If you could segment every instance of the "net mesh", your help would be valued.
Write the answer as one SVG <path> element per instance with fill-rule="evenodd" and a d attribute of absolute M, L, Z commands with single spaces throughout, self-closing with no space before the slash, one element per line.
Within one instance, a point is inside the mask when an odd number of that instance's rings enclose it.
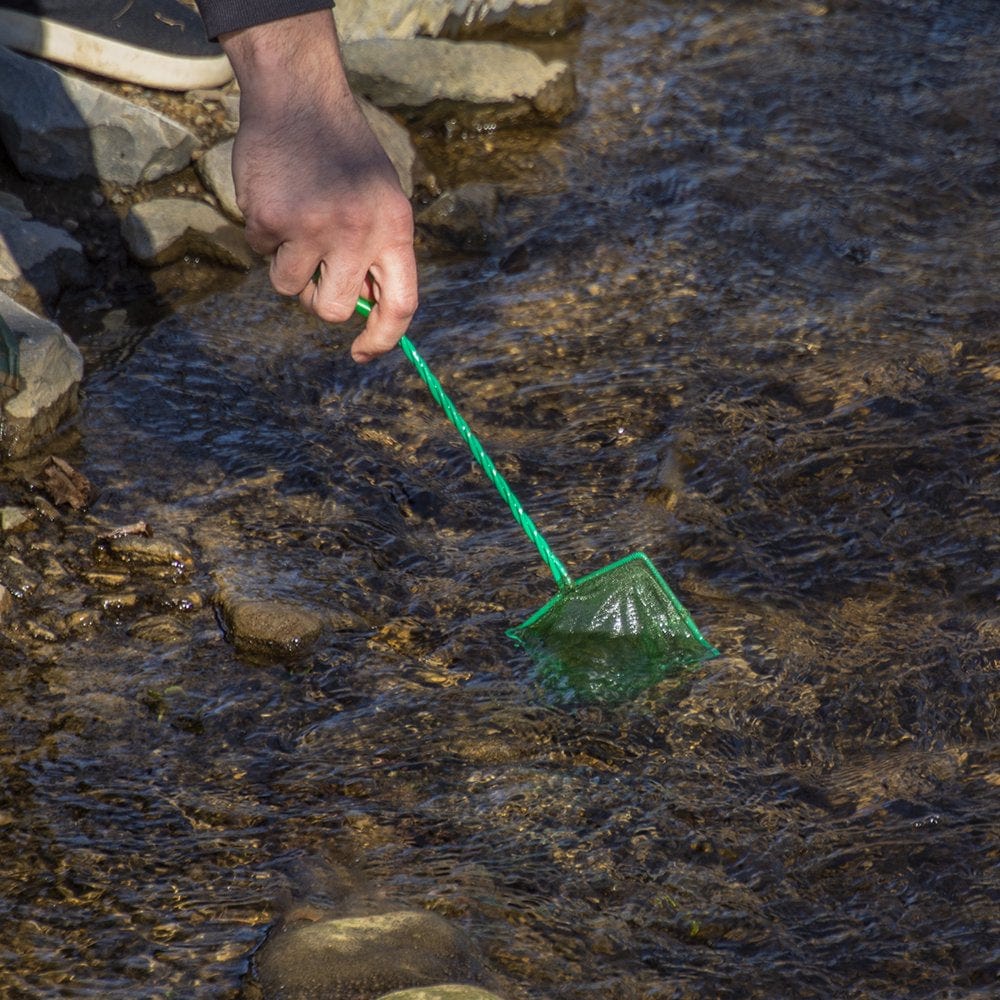
<path fill-rule="evenodd" d="M 649 559 L 643 553 L 635 553 L 569 585 L 521 625 L 506 633 L 530 653 L 543 686 L 563 698 L 581 701 L 617 702 L 629 699 L 659 681 L 682 672 L 719 653 L 703 637 L 693 621 Z"/>

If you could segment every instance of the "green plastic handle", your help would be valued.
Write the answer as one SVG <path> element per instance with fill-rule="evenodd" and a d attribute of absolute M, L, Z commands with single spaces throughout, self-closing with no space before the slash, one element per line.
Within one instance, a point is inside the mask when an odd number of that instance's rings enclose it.
<path fill-rule="evenodd" d="M 404 334 L 399 343 L 401 348 L 426 385 L 435 399 L 468 446 L 473 456 L 496 489 L 507 503 L 515 519 L 536 548 L 555 579 L 557 586 L 561 589 L 572 585 L 572 579 L 565 567 L 552 550 L 532 520 L 467 423 L 458 411 L 412 342 Z M 367 318 L 373 308 L 373 304 L 364 298 L 359 298 L 354 311 Z"/>

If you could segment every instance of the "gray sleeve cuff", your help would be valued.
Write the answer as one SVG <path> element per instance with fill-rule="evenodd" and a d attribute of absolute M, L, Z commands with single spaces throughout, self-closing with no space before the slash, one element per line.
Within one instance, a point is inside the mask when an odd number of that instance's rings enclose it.
<path fill-rule="evenodd" d="M 216 41 L 221 34 L 271 21 L 333 7 L 331 0 L 196 0 L 209 38 Z"/>

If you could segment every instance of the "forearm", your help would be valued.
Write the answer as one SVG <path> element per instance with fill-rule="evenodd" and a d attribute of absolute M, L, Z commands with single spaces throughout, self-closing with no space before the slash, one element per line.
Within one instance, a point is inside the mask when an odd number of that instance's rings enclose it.
<path fill-rule="evenodd" d="M 228 33 L 306 13 L 331 9 L 333 5 L 329 0 L 196 0 L 209 37 L 215 40 Z"/>
<path fill-rule="evenodd" d="M 298 107 L 302 102 L 349 98 L 350 92 L 342 64 L 334 21 L 329 9 L 320 10 L 255 25 L 225 33 L 219 39 L 232 64 L 244 98 L 259 113 L 281 113 L 282 105 Z"/>

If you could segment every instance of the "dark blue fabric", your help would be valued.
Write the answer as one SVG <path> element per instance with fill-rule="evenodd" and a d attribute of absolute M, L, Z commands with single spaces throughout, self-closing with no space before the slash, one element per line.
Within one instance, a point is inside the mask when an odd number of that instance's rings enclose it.
<path fill-rule="evenodd" d="M 207 30 L 209 38 L 216 39 L 222 34 L 274 20 L 334 7 L 330 0 L 196 0 Z"/>

